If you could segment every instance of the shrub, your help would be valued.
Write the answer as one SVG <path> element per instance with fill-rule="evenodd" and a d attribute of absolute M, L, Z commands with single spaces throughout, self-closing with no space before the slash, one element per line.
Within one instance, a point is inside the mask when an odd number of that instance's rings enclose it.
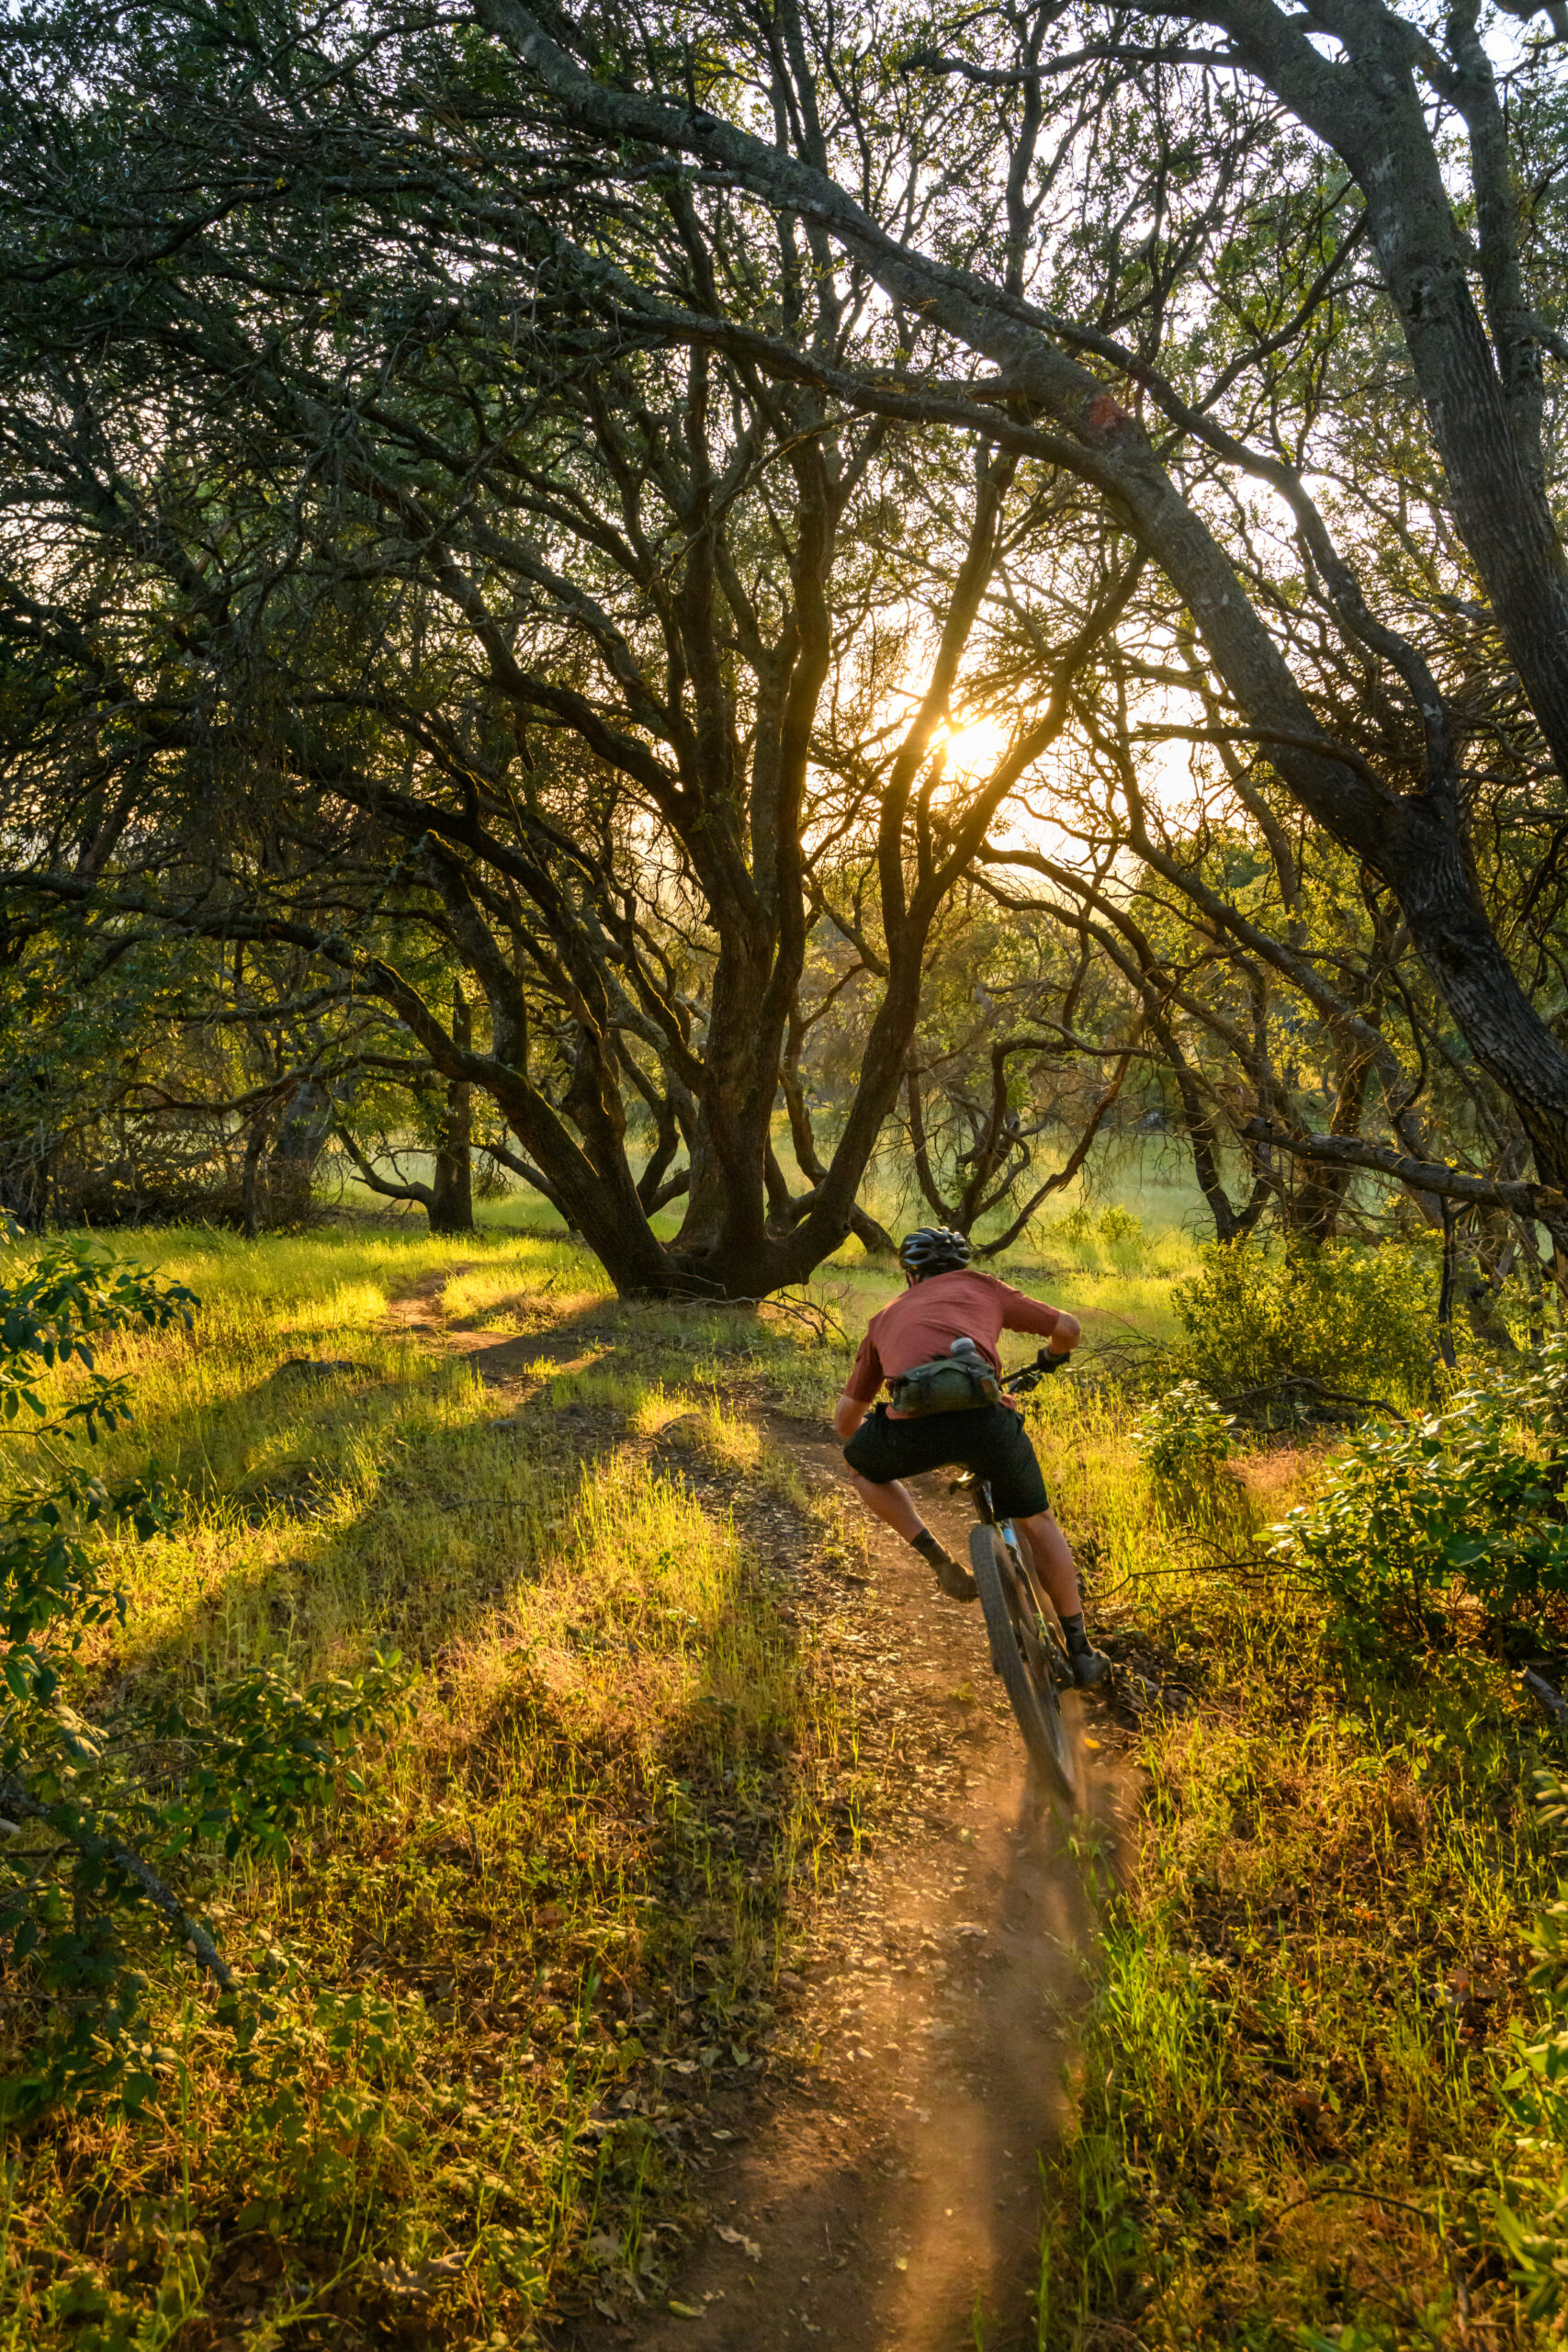
<path fill-rule="evenodd" d="M 1234 1419 L 1224 1414 L 1196 1382 L 1190 1380 L 1179 1383 L 1144 1414 L 1132 1441 L 1156 1477 L 1168 1482 L 1199 1479 L 1213 1471 L 1229 1455 Z"/>
<path fill-rule="evenodd" d="M 95 1368 L 95 1340 L 139 1325 L 157 1331 L 189 1318 L 195 1296 L 84 1241 L 53 1247 L 0 1287 L 0 1433 L 41 1441 L 42 1475 L 14 1474 L 0 1494 L 0 1945 L 6 1982 L 8 2072 L 0 2075 L 0 2127 L 22 2124 L 60 2097 L 88 2087 L 134 2106 L 152 2094 L 156 2060 L 144 2018 L 149 1971 L 164 1953 L 187 1954 L 222 1988 L 224 2022 L 244 2029 L 231 1968 L 190 1902 L 204 1848 L 283 1859 L 300 1817 L 356 1780 L 350 1750 L 363 1729 L 395 1708 L 394 1658 L 355 1679 L 318 1683 L 301 1694 L 266 1668 L 199 1691 L 188 1704 L 130 1690 L 89 1721 L 66 1701 L 70 1660 L 89 1629 L 124 1620 L 125 1597 L 105 1580 L 104 1532 L 127 1526 L 145 1540 L 165 1523 L 168 1507 L 153 1477 L 110 1488 L 62 1450 L 131 1418 L 131 1382 Z M 63 1395 L 51 1395 L 49 1374 L 64 1366 Z"/>
<path fill-rule="evenodd" d="M 1427 1254 L 1413 1246 L 1360 1247 L 1344 1244 L 1298 1248 L 1282 1258 L 1251 1243 L 1209 1246 L 1200 1273 L 1172 1290 L 1172 1304 L 1188 1337 L 1180 1351 L 1192 1375 L 1214 1396 L 1233 1400 L 1287 1390 L 1294 1378 L 1352 1396 L 1403 1400 L 1425 1396 L 1430 1382 L 1437 1269 Z"/>
<path fill-rule="evenodd" d="M 1568 1594 L 1568 1537 L 1561 1495 L 1568 1472 L 1568 1338 L 1559 1337 L 1518 1371 L 1500 1375 L 1458 1396 L 1450 1411 L 1396 1429 L 1380 1425 L 1358 1432 L 1316 1499 L 1289 1514 L 1274 1552 L 1327 1594 L 1339 1609 L 1339 1632 L 1363 1649 L 1393 1636 L 1419 1636 L 1435 1630 L 1441 1603 L 1466 1595 L 1500 1619 L 1529 1614 Z"/>
<path fill-rule="evenodd" d="M 1140 1219 L 1123 1207 L 1112 1204 L 1102 1211 L 1097 1222 L 1097 1229 L 1101 1239 L 1109 1246 L 1123 1245 L 1143 1238 L 1144 1228 Z"/>

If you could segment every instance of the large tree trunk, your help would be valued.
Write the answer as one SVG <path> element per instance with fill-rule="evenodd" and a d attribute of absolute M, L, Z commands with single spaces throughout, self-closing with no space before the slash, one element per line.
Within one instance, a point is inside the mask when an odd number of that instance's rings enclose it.
<path fill-rule="evenodd" d="M 436 1135 L 432 1187 L 426 1207 L 432 1235 L 465 1235 L 473 1232 L 471 1141 L 472 1135 L 471 1082 L 464 1077 L 448 1080 L 445 1114 Z M 454 987 L 453 1041 L 464 1054 L 472 1048 L 471 1015 L 460 985 Z"/>
<path fill-rule="evenodd" d="M 258 1238 L 264 1227 L 263 1175 L 264 1159 L 272 1126 L 271 1114 L 268 1110 L 258 1114 L 254 1121 L 243 1157 L 241 1189 L 242 1226 L 245 1238 Z"/>
<path fill-rule="evenodd" d="M 1384 876 L 1394 890 L 1416 946 L 1479 1062 L 1515 1104 L 1530 1142 L 1540 1182 L 1568 1196 L 1568 1057 L 1521 989 L 1480 900 L 1460 843 L 1448 830 L 1422 824 L 1389 860 Z M 1565 1197 L 1562 1223 L 1568 1230 L 1568 1201 Z"/>
<path fill-rule="evenodd" d="M 266 1203 L 266 1221 L 271 1224 L 300 1222 L 310 1213 L 315 1170 L 333 1125 L 333 1106 L 326 1089 L 313 1079 L 300 1081 L 279 1118 L 263 1176 Z"/>

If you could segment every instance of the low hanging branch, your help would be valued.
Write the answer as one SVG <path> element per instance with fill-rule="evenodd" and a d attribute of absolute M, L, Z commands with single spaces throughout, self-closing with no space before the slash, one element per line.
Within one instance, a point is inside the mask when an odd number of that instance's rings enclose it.
<path fill-rule="evenodd" d="M 203 1925 L 190 1914 L 146 1861 L 126 1846 L 95 1829 L 81 1809 L 64 1802 L 42 1803 L 31 1796 L 19 1781 L 8 1774 L 0 1774 L 0 1807 L 6 1817 L 37 1821 L 74 1849 L 101 1879 L 113 1871 L 130 1883 L 200 1965 L 226 1993 L 233 1988 L 232 1973 Z"/>
<path fill-rule="evenodd" d="M 1244 1141 L 1264 1144 L 1309 1161 L 1330 1166 L 1355 1168 L 1387 1176 L 1414 1192 L 1485 1206 L 1499 1207 L 1522 1219 L 1552 1227 L 1568 1223 L 1568 1196 L 1550 1186 L 1525 1181 L 1473 1174 L 1448 1163 L 1421 1159 L 1353 1136 L 1294 1136 L 1257 1116 L 1238 1125 L 1237 1132 Z"/>

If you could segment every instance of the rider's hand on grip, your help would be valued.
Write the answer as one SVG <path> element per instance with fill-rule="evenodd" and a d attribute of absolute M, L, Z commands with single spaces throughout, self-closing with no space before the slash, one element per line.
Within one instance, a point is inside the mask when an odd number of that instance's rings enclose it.
<path fill-rule="evenodd" d="M 1067 1354 L 1052 1354 L 1043 1348 L 1036 1353 L 1036 1369 L 1043 1374 L 1055 1374 L 1066 1366 L 1069 1360 Z"/>

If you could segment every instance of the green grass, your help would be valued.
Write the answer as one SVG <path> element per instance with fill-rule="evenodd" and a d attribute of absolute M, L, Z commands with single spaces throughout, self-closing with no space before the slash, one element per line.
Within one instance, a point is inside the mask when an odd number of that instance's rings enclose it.
<path fill-rule="evenodd" d="M 558 1236 L 493 1226 L 458 1244 L 380 1223 L 255 1243 L 186 1232 L 136 1242 L 204 1300 L 195 1328 L 104 1350 L 139 1380 L 140 1419 L 103 1446 L 106 1470 L 156 1457 L 180 1507 L 169 1534 L 115 1555 L 131 1605 L 124 1630 L 94 1634 L 73 1667 L 72 1696 L 89 1713 L 130 1678 L 182 1690 L 265 1663 L 305 1681 L 396 1645 L 411 1665 L 407 1717 L 370 1745 L 366 1794 L 316 1822 L 282 1870 L 204 1861 L 197 1891 L 241 1965 L 274 1984 L 272 2018 L 243 2076 L 178 1968 L 154 1990 L 160 2096 L 142 2115 L 61 2114 L 8 2149 L 0 2347 L 346 2346 L 364 2337 L 468 2346 L 527 2343 L 550 2315 L 660 2293 L 710 2092 L 766 2062 L 779 1974 L 809 1907 L 875 1813 L 861 1732 L 829 1655 L 806 1643 L 747 1524 L 751 1499 L 788 1508 L 801 1555 L 840 1556 L 859 1539 L 844 1513 L 813 1513 L 758 1408 L 825 1413 L 866 1317 L 900 1285 L 851 1246 L 801 1293 L 760 1312 L 615 1302 L 593 1261 Z M 1525 2345 L 1536 2340 L 1495 2254 L 1483 2183 L 1516 2160 L 1497 2092 L 1524 1992 L 1526 1928 L 1553 1881 L 1525 1794 L 1545 1742 L 1500 1668 L 1462 1646 L 1381 1680 L 1328 1652 L 1318 1611 L 1263 1563 L 1264 1531 L 1321 1478 L 1331 1438 L 1252 1444 L 1212 1489 L 1163 1489 L 1131 1446 L 1138 1407 L 1114 1378 L 1116 1339 L 1171 1337 L 1170 1289 L 1197 1261 L 1177 1218 L 1110 1238 L 1091 1220 L 1045 1222 L 998 1271 L 1082 1315 L 1102 1377 L 1042 1388 L 1030 1409 L 1055 1501 L 1088 1569 L 1095 1620 L 1129 1666 L 1193 1696 L 1190 1713 L 1148 1713 L 1134 1751 L 1143 1800 L 1122 1850 L 1083 1846 L 1100 1906 L 1071 2129 L 1047 2169 L 1040 2335 L 1043 2352 Z M 430 1320 L 520 1340 L 522 1403 L 512 1408 L 388 1311 L 414 1294 Z M 0 1983 L 0 2034 L 20 2035 L 27 2004 Z M 284 1368 L 317 1356 L 352 1366 L 322 1381 Z"/>
<path fill-rule="evenodd" d="M 1073 2126 L 1048 2174 L 1040 2326 L 1041 2347 L 1272 2347 L 1533 2344 L 1539 2334 L 1507 2279 L 1487 2199 L 1518 2157 L 1499 2095 L 1516 2026 L 1534 2014 L 1526 1986 L 1529 1922 L 1555 1891 L 1555 1864 L 1531 1814 L 1530 1777 L 1551 1745 L 1502 1666 L 1465 1649 L 1410 1660 L 1394 1679 L 1349 1668 L 1325 1645 L 1322 1611 L 1259 1560 L 1259 1532 L 1320 1476 L 1324 1446 L 1260 1448 L 1240 1461 L 1242 1483 L 1182 1505 L 1162 1492 L 1126 1449 L 1125 1408 L 1047 1391 L 1035 1422 L 1062 1517 L 1094 1564 L 1097 1621 L 1122 1658 L 1193 1696 L 1190 1712 L 1151 1713 L 1136 1748 L 1144 1801 L 1124 1850 L 1087 1856 L 1101 1905 Z"/>
<path fill-rule="evenodd" d="M 801 1552 L 843 1544 L 841 1529 L 817 1520 L 722 1381 L 830 1388 L 800 1340 L 767 1320 L 616 1308 L 592 1262 L 558 1241 L 493 1234 L 457 1250 L 383 1227 L 246 1244 L 218 1236 L 139 1236 L 138 1247 L 202 1297 L 193 1331 L 119 1340 L 99 1361 L 137 1375 L 140 1417 L 99 1448 L 108 1472 L 156 1457 L 180 1507 L 167 1536 L 115 1547 L 127 1623 L 92 1635 L 73 1666 L 72 1696 L 87 1713 L 127 1684 L 186 1689 L 268 1664 L 300 1680 L 363 1666 L 376 1645 L 399 1647 L 411 1666 L 407 1719 L 370 1747 L 366 1794 L 319 1821 L 282 1870 L 205 1860 L 195 1889 L 246 1978 L 274 1977 L 275 2016 L 244 2069 L 236 2070 L 201 1991 L 174 1966 L 152 1995 L 160 2095 L 142 2115 L 62 2114 L 11 2148 L 0 2346 L 120 2343 L 162 2296 L 182 2346 L 209 2346 L 287 2319 L 289 2346 L 344 2345 L 372 2324 L 446 2344 L 526 2341 L 539 2314 L 658 2290 L 687 2194 L 682 2165 L 713 2080 L 739 2081 L 773 2034 L 773 1984 L 808 1903 L 853 1846 L 867 1790 L 845 1697 L 822 1658 L 803 1645 L 745 1529 L 748 1496 L 793 1498 Z M 469 1317 L 500 1283 L 540 1329 L 571 1332 L 586 1313 L 615 1327 L 614 1373 L 565 1373 L 544 1358 L 509 1424 L 469 1370 L 386 1324 L 387 1303 L 424 1282 Z M 295 1358 L 346 1358 L 351 1371 L 321 1381 L 285 1368 Z"/>

